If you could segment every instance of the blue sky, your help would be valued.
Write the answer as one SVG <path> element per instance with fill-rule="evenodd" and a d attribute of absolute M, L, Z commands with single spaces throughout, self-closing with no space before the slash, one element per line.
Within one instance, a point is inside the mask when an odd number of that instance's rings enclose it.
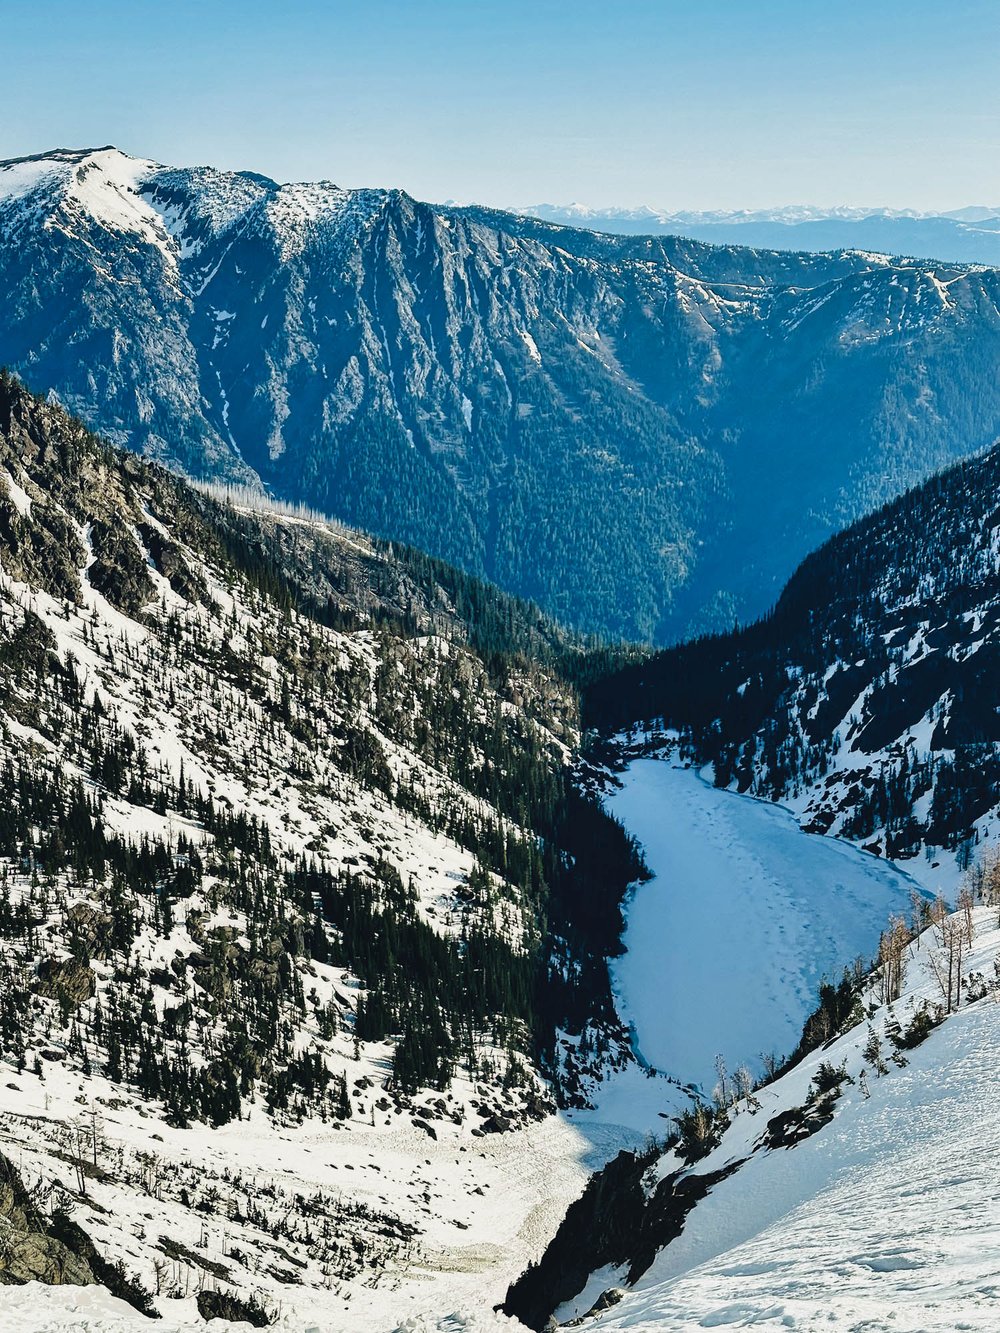
<path fill-rule="evenodd" d="M 933 208 L 1000 202 L 1000 4 L 995 0 L 836 0 L 617 0 L 478 0 L 284 0 L 128 0 L 0 0 L 6 60 L 0 91 L 0 158 L 51 148 L 109 143 L 171 163 L 254 169 L 281 180 L 330 178 L 346 185 L 398 185 L 421 197 L 514 205 L 548 201 L 692 208 L 759 207 L 788 202 L 871 204 Z"/>

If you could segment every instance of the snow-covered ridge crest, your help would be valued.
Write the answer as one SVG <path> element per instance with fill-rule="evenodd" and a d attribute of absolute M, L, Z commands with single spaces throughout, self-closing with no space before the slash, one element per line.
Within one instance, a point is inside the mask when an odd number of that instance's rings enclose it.
<path fill-rule="evenodd" d="M 158 167 L 152 160 L 132 158 L 112 146 L 96 150 L 57 153 L 0 164 L 0 206 L 8 226 L 17 225 L 19 205 L 35 210 L 42 208 L 48 211 L 47 225 L 70 227 L 75 216 L 83 215 L 111 230 L 132 233 L 153 244 L 162 245 L 166 238 L 157 213 L 141 196 L 141 185 Z"/>
<path fill-rule="evenodd" d="M 193 476 L 262 485 L 477 571 L 567 621 L 612 637 L 664 640 L 756 614 L 800 557 L 841 522 L 948 460 L 976 449 L 995 426 L 1000 389 L 977 368 L 1000 328 L 1000 277 L 994 271 L 879 257 L 877 244 L 820 255 L 648 236 L 612 237 L 484 208 L 436 208 L 395 191 L 344 189 L 331 182 L 280 184 L 254 173 L 164 167 L 108 148 L 0 164 L 0 298 L 10 314 L 0 330 L 0 358 L 111 438 Z M 559 533 L 573 559 L 529 560 L 547 528 Z M 797 466 L 792 440 L 822 440 L 827 467 Z M 800 383 L 793 428 L 771 384 Z M 539 533 L 522 540 L 519 514 L 524 505 Z M 901 429 L 884 439 L 880 423 L 889 411 Z"/>
<path fill-rule="evenodd" d="M 91 150 L 66 150 L 0 163 L 0 227 L 11 232 L 44 213 L 45 224 L 73 233 L 83 219 L 114 233 L 133 236 L 159 250 L 170 264 L 197 257 L 207 241 L 217 239 L 258 213 L 286 258 L 302 245 L 311 227 L 343 217 L 353 231 L 375 212 L 385 197 L 385 192 L 346 190 L 328 181 L 280 185 L 254 173 L 220 171 L 210 168 L 179 169 L 129 155 L 112 146 Z"/>

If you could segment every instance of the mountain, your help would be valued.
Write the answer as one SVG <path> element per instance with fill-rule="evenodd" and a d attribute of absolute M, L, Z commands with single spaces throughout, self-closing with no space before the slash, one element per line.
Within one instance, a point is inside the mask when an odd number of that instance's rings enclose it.
<path fill-rule="evenodd" d="M 662 212 L 647 207 L 598 209 L 577 205 L 536 205 L 523 210 L 529 215 L 560 226 L 584 227 L 617 235 L 670 235 L 683 236 L 714 244 L 796 251 L 864 250 L 968 264 L 1000 265 L 1000 208 L 970 207 L 938 214 L 904 210 L 794 206 L 768 210 Z"/>
<path fill-rule="evenodd" d="M 991 270 L 843 252 L 820 256 L 707 245 L 673 237 L 612 237 L 482 208 L 433 208 L 396 191 L 344 190 L 328 184 L 280 186 L 255 174 L 167 168 L 108 149 L 57 152 L 0 164 L 0 360 L 115 441 L 196 477 L 260 486 L 283 499 L 306 503 L 380 537 L 406 541 L 533 602 L 561 622 L 610 637 L 660 642 L 750 619 L 768 606 L 799 559 L 834 530 L 950 461 L 990 446 L 1000 432 L 1000 388 L 995 371 L 1000 340 L 1000 278 Z"/>
<path fill-rule="evenodd" d="M 525 1218 L 545 1231 L 578 1185 L 580 1149 L 553 1115 L 556 1104 L 585 1105 L 584 1079 L 633 1062 L 610 992 L 606 955 L 618 952 L 624 889 L 644 872 L 633 842 L 569 777 L 579 727 L 575 677 L 592 669 L 580 645 L 529 607 L 421 554 L 244 496 L 236 506 L 91 437 L 80 422 L 0 375 L 0 1284 L 100 1284 L 133 1307 L 259 1321 L 283 1306 L 302 1322 L 373 1327 L 426 1294 L 426 1272 L 502 1285 L 534 1251 Z"/>
<path fill-rule="evenodd" d="M 955 466 L 839 534 L 801 564 L 768 617 L 738 633 L 703 639 L 635 665 L 594 684 L 589 700 L 590 720 L 612 729 L 640 721 L 679 727 L 691 755 L 714 764 L 715 782 L 789 805 L 809 829 L 845 836 L 894 859 L 965 869 L 979 845 L 995 836 L 1000 802 L 1000 693 L 997 686 L 1000 634 L 1000 448 Z"/>

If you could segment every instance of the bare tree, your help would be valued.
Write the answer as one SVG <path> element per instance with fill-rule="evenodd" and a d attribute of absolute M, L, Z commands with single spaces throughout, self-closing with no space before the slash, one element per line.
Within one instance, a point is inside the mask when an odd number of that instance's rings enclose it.
<path fill-rule="evenodd" d="M 910 929 L 902 916 L 891 916 L 887 930 L 883 932 L 880 942 L 879 959 L 882 970 L 881 975 L 881 999 L 883 1004 L 891 1003 L 901 996 L 905 974 L 906 950 L 911 938 Z"/>
<path fill-rule="evenodd" d="M 1000 907 L 1000 845 L 989 845 L 984 849 L 977 868 L 978 873 L 973 887 L 978 889 L 977 898 L 988 906 Z"/>
<path fill-rule="evenodd" d="M 739 1101 L 745 1101 L 748 1110 L 753 1111 L 760 1109 L 761 1104 L 754 1094 L 754 1082 L 752 1074 L 747 1065 L 741 1064 L 736 1070 L 734 1075 L 735 1091 L 735 1099 Z"/>
<path fill-rule="evenodd" d="M 718 1083 L 713 1091 L 713 1098 L 720 1110 L 725 1111 L 729 1103 L 729 1091 L 728 1072 L 724 1057 L 720 1052 L 715 1059 L 715 1067 L 718 1078 Z"/>
<path fill-rule="evenodd" d="M 956 905 L 960 914 L 965 936 L 966 947 L 971 948 L 974 935 L 974 925 L 973 910 L 975 899 L 972 891 L 968 884 L 964 884 L 958 893 Z"/>
<path fill-rule="evenodd" d="M 156 1296 L 163 1295 L 164 1282 L 168 1269 L 168 1263 L 164 1260 L 154 1259 L 155 1289 Z"/>
<path fill-rule="evenodd" d="M 920 948 L 920 935 L 928 921 L 928 901 L 915 886 L 910 891 L 911 920 L 910 925 L 911 933 Z"/>
<path fill-rule="evenodd" d="M 939 949 L 931 953 L 931 963 L 946 1005 L 946 1012 L 951 1013 L 960 1006 L 961 1001 L 963 957 L 968 947 L 966 922 L 960 914 L 943 918 L 938 926 L 938 932 L 941 944 Z"/>
<path fill-rule="evenodd" d="M 775 1076 L 780 1065 L 780 1061 L 777 1055 L 774 1051 L 760 1053 L 759 1057 L 765 1078 L 768 1081 L 772 1080 Z"/>
<path fill-rule="evenodd" d="M 90 1154 L 90 1128 L 82 1118 L 68 1125 L 71 1151 L 72 1163 L 76 1177 L 79 1194 L 83 1196 L 87 1194 L 86 1172 L 87 1166 L 87 1158 Z"/>
<path fill-rule="evenodd" d="M 939 928 L 948 915 L 948 905 L 939 893 L 928 909 L 928 916 L 931 924 Z"/>

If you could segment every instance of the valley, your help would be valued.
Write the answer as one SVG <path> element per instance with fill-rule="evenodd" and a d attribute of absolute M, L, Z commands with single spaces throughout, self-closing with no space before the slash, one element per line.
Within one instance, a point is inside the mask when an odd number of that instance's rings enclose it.
<path fill-rule="evenodd" d="M 987 786 L 955 808 L 958 728 L 989 713 L 992 684 L 975 659 L 992 644 L 997 511 L 987 502 L 996 454 L 963 466 L 850 530 L 802 566 L 768 622 L 653 656 L 599 648 L 446 565 L 240 491 L 206 493 L 90 437 L 80 424 L 5 376 L 0 404 L 5 823 L 0 824 L 0 1165 L 9 1176 L 0 1267 L 12 1330 L 140 1329 L 154 1310 L 178 1330 L 211 1319 L 329 1333 L 539 1327 L 582 1314 L 609 1289 L 625 1292 L 589 1323 L 623 1327 L 826 1319 L 822 1272 L 845 1263 L 843 1213 L 861 1174 L 888 1198 L 898 1173 L 891 1107 L 922 1106 L 928 1078 L 954 1079 L 962 1117 L 990 1115 L 971 1078 L 947 1072 L 949 1031 L 988 1043 L 995 1003 L 993 906 L 974 906 L 976 942 L 933 896 L 972 882 L 982 904 L 995 892 L 978 848 L 996 816 Z M 844 1318 L 873 1307 L 882 1283 L 926 1281 L 927 1255 L 888 1234 L 885 1263 L 857 1264 Z M 810 1258 L 811 1288 L 798 1278 L 796 1218 L 811 1232 L 827 1206 L 837 1245 Z M 955 1288 L 976 1328 L 975 1283 L 985 1271 L 957 1241 Z M 954 1144 L 930 1111 L 923 1123 L 929 1162 L 949 1163 Z M 958 981 L 941 1001 L 946 952 L 959 948 Z M 909 689 L 912 670 L 947 692 L 938 699 Z M 976 764 L 988 775 L 993 743 L 977 737 Z M 759 1247 L 790 1255 L 763 1267 Z"/>
<path fill-rule="evenodd" d="M 16 1144 L 18 1170 L 27 1182 L 66 1177 L 75 1139 L 99 1124 L 99 1170 L 90 1171 L 73 1211 L 128 1268 L 167 1291 L 160 1327 L 173 1332 L 198 1321 L 193 1292 L 253 1287 L 280 1328 L 377 1332 L 524 1328 L 492 1310 L 529 1263 L 539 1259 L 588 1179 L 621 1151 L 638 1154 L 652 1189 L 671 1172 L 671 1153 L 652 1171 L 649 1149 L 692 1104 L 688 1081 L 710 1102 L 716 1051 L 724 1053 L 732 1085 L 731 1127 L 695 1170 L 701 1174 L 749 1156 L 748 1165 L 709 1192 L 690 1223 L 613 1310 L 586 1322 L 594 1328 L 686 1329 L 698 1324 L 819 1328 L 831 1318 L 872 1318 L 884 1306 L 887 1286 L 905 1278 L 913 1311 L 923 1310 L 925 1284 L 983 1328 L 975 1287 L 986 1252 L 969 1253 L 974 1235 L 988 1247 L 977 1212 L 963 1217 L 963 1189 L 991 1160 L 987 1138 L 950 1190 L 944 1181 L 931 1206 L 900 1155 L 899 1116 L 910 1125 L 905 1162 L 918 1152 L 928 1183 L 956 1168 L 954 1131 L 942 1129 L 942 1114 L 993 1122 L 982 1052 L 995 1037 L 994 996 L 957 1015 L 917 1053 L 872 1081 L 870 1097 L 850 1087 L 833 1123 L 791 1150 L 754 1148 L 776 1114 L 803 1101 L 820 1062 L 846 1062 L 856 1078 L 865 1031 L 863 1023 L 739 1105 L 735 1070 L 745 1060 L 759 1078 L 758 1050 L 790 1053 L 813 1006 L 820 979 L 875 951 L 889 912 L 911 912 L 914 880 L 848 845 L 800 832 L 791 815 L 769 804 L 713 788 L 669 757 L 632 760 L 607 802 L 641 840 L 655 877 L 639 886 L 627 912 L 624 954 L 611 968 L 621 1018 L 631 1024 L 640 1061 L 609 1072 L 590 1088 L 592 1104 L 483 1138 L 434 1114 L 434 1095 L 414 1101 L 413 1120 L 277 1123 L 264 1108 L 248 1107 L 239 1121 L 219 1128 L 165 1125 L 143 1102 L 93 1073 L 68 1079 L 6 1068 L 0 1100 L 6 1131 L 0 1154 Z M 93 1289 L 31 1285 L 11 1293 L 11 1328 L 41 1333 L 78 1329 L 135 1333 L 149 1323 L 121 1301 Z M 376 1270 L 312 1285 L 310 1219 L 327 1209 L 357 1235 L 382 1236 Z M 910 947 L 909 983 L 896 1008 L 903 1021 L 939 993 L 929 955 L 937 948 L 931 932 Z M 623 1286 L 630 1264 L 604 1264 L 556 1314 L 561 1323 L 583 1314 L 606 1289 Z M 994 909 L 980 908 L 966 973 L 987 977 L 1000 943 Z M 929 1274 L 939 1261 L 934 1224 L 938 1208 L 953 1216 L 946 1287 Z M 897 1194 L 898 1226 L 908 1241 L 886 1235 L 881 1209 Z M 473 1086 L 458 1078 L 448 1103 L 475 1101 Z M 376 1056 L 360 1068 L 379 1083 L 389 1067 Z M 852 1275 L 829 1305 L 829 1272 Z M 870 993 L 875 1026 L 892 1018 Z M 873 1190 L 881 1203 L 871 1215 L 859 1203 Z M 904 1304 L 900 1328 L 918 1330 Z M 313 1200 L 297 1221 L 294 1200 Z"/>
<path fill-rule="evenodd" d="M 1000 211 L 995 199 L 1000 10 L 984 1 L 826 5 L 505 0 L 501 3 L 7 2 L 0 93 L 0 1333 L 999 1333 L 1000 1311 Z"/>
<path fill-rule="evenodd" d="M 0 1329 L 14 1333 L 273 1326 L 297 1333 L 478 1333 L 482 1330 L 735 1327 L 918 1329 L 926 1308 L 987 1330 L 998 1254 L 987 1167 L 999 1133 L 988 1080 L 997 1008 L 1000 792 L 1000 474 L 996 272 L 846 249 L 821 255 L 588 232 L 478 206 L 433 208 L 399 191 L 280 184 L 254 173 L 170 168 L 105 147 L 0 162 L 0 354 L 19 374 L 0 372 Z"/>

